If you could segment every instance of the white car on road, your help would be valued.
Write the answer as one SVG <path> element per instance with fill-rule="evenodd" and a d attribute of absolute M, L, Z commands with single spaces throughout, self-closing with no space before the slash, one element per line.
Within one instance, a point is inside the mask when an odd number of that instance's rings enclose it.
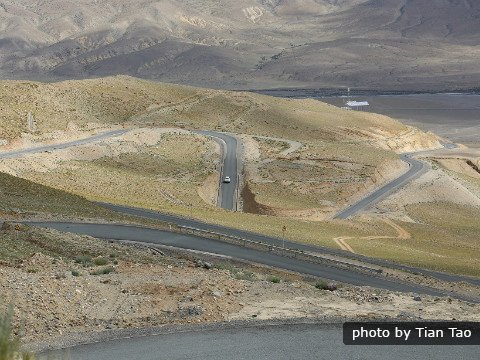
<path fill-rule="evenodd" d="M 230 183 L 231 181 L 230 177 L 228 176 L 226 176 L 223 181 L 225 183 Z"/>

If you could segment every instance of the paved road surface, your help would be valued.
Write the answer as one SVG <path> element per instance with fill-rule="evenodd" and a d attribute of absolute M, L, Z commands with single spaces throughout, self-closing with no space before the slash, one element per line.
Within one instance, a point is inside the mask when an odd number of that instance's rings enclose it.
<path fill-rule="evenodd" d="M 305 324 L 305 325 L 264 326 L 166 334 L 110 341 L 80 346 L 69 349 L 70 360 L 158 360 L 163 359 L 174 360 L 178 359 L 205 360 L 249 360 L 253 359 L 272 360 L 318 360 L 322 359 L 379 360 L 399 360 L 418 359 L 431 360 L 474 359 L 478 357 L 479 346 L 344 346 L 342 338 L 342 329 L 340 325 Z M 45 353 L 39 360 L 48 360 Z M 61 356 L 62 352 L 52 354 Z"/>
<path fill-rule="evenodd" d="M 223 169 L 222 167 L 221 181 L 228 175 L 232 181 L 229 183 L 220 182 L 220 187 L 219 206 L 228 210 L 236 210 L 238 180 L 239 170 L 237 164 L 237 139 L 231 136 L 223 133 L 208 131 L 193 131 L 196 133 L 208 136 L 219 142 L 224 150 Z"/>
<path fill-rule="evenodd" d="M 439 291 L 414 284 L 392 281 L 380 276 L 376 276 L 350 269 L 339 268 L 322 265 L 294 258 L 285 257 L 272 253 L 234 245 L 219 241 L 192 235 L 178 234 L 146 227 L 112 224 L 94 224 L 59 222 L 33 222 L 37 226 L 51 228 L 62 231 L 88 235 L 99 238 L 115 240 L 124 240 L 171 246 L 179 248 L 190 249 L 228 256 L 287 270 L 340 282 L 363 286 L 370 286 L 394 291 L 407 292 L 437 296 L 445 296 L 460 297 L 453 293 Z"/>
<path fill-rule="evenodd" d="M 120 136 L 129 130 L 115 130 L 98 134 L 87 138 L 64 143 L 43 146 L 31 148 L 9 152 L 0 153 L 0 159 L 16 158 L 31 154 L 46 152 L 78 146 L 99 141 L 112 137 Z"/>
<path fill-rule="evenodd" d="M 138 216 L 160 221 L 199 229 L 247 239 L 274 245 L 279 247 L 283 245 L 282 239 L 254 233 L 247 231 L 231 228 L 219 225 L 206 223 L 201 221 L 170 214 L 166 214 L 144 209 L 104 203 L 98 203 L 98 204 L 114 211 L 134 216 Z M 357 254 L 352 253 L 337 249 L 298 243 L 286 240 L 285 245 L 287 248 L 300 250 L 308 252 L 314 252 L 358 260 L 366 263 L 422 274 L 446 281 L 451 281 L 456 282 L 463 281 L 471 283 L 476 285 L 480 285 L 480 279 L 445 273 L 403 265 L 395 263 L 385 260 L 372 258 Z"/>
<path fill-rule="evenodd" d="M 426 172 L 428 168 L 424 162 L 412 158 L 412 154 L 402 154 L 401 159 L 409 164 L 410 168 L 406 173 L 387 184 L 381 187 L 361 200 L 338 213 L 334 218 L 337 219 L 346 219 L 362 210 L 369 208 L 383 199 L 387 197 L 400 188 Z"/>
<path fill-rule="evenodd" d="M 148 210 L 131 208 L 106 204 L 103 205 L 117 211 L 134 215 L 147 217 L 158 220 L 175 223 L 180 225 L 200 228 L 201 229 L 218 232 L 273 244 L 279 246 L 282 240 L 275 238 L 210 224 L 206 224 L 201 222 L 176 216 L 156 213 Z M 225 195 L 221 205 L 226 208 L 233 208 L 236 201 L 235 194 L 235 188 L 237 185 L 237 176 L 232 175 L 237 173 L 237 159 L 236 152 L 237 142 L 234 137 L 222 133 L 201 131 L 202 134 L 225 141 L 227 148 L 224 165 L 224 174 L 231 174 L 232 184 L 224 184 L 221 193 Z M 28 154 L 77 146 L 105 139 L 111 137 L 118 136 L 128 131 L 126 130 L 115 130 L 93 136 L 88 138 L 66 143 L 35 148 L 0 154 L 0 158 L 20 157 Z M 358 255 L 355 257 L 360 260 L 369 262 L 373 264 L 384 265 L 398 268 L 402 270 L 411 270 L 449 281 L 467 281 L 476 284 L 480 283 L 479 279 L 476 279 L 441 273 L 394 264 L 380 260 L 367 258 Z M 317 251 L 340 256 L 345 255 L 343 251 L 304 245 L 286 241 L 286 246 L 290 248 L 294 248 L 306 251 Z M 324 272 L 323 275 L 315 275 L 354 284 L 366 284 L 363 282 L 356 282 L 349 276 L 350 280 L 336 276 L 326 275 Z M 405 154 L 405 159 L 412 162 L 412 167 L 416 167 L 423 164 Z M 411 180 L 407 172 L 402 178 L 396 179 L 401 182 L 403 177 L 407 181 Z M 300 271 L 286 267 L 283 267 L 291 270 Z M 236 253 L 230 255 L 236 257 Z M 125 240 L 136 240 L 134 238 Z M 349 257 L 354 257 L 350 253 Z"/>
<path fill-rule="evenodd" d="M 222 175 L 222 181 L 225 176 L 231 177 L 231 183 L 225 183 L 221 182 L 220 187 L 219 206 L 225 209 L 232 210 L 236 210 L 236 202 L 237 204 L 236 192 L 238 184 L 237 153 L 237 140 L 233 137 L 223 133 L 208 131 L 194 131 L 194 132 L 211 137 L 220 143 L 225 152 Z M 129 130 L 115 130 L 98 134 L 87 138 L 64 143 L 36 147 L 8 152 L 0 153 L 0 159 L 5 159 L 22 157 L 26 155 L 38 153 L 54 151 L 96 142 L 112 137 L 121 136 Z"/>

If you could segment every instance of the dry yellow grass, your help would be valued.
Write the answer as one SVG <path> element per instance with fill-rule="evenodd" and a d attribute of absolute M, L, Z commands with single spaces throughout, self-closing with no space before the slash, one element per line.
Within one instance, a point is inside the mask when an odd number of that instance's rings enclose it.
<path fill-rule="evenodd" d="M 0 172 L 0 214 L 4 216 L 17 216 L 20 214 L 54 214 L 58 216 L 63 216 L 79 218 L 94 218 L 123 219 L 124 217 L 94 204 L 79 196 L 35 183 Z"/>
<path fill-rule="evenodd" d="M 388 139 L 392 139 L 408 132 L 409 128 L 387 117 L 379 115 L 341 110 L 333 106 L 314 100 L 298 100 L 274 98 L 257 94 L 210 90 L 183 86 L 151 82 L 123 76 L 108 78 L 47 84 L 32 82 L 0 81 L 0 136 L 10 139 L 19 136 L 26 128 L 26 117 L 28 112 L 32 112 L 38 123 L 39 132 L 66 129 L 69 121 L 81 126 L 91 123 L 106 124 L 154 124 L 171 126 L 180 122 L 196 128 L 213 129 L 261 135 L 273 135 L 301 140 L 334 140 L 344 142 L 363 142 L 384 147 Z"/>
<path fill-rule="evenodd" d="M 32 82 L 8 81 L 0 81 L 0 138 L 12 139 L 27 131 L 26 122 L 28 111 L 37 119 L 39 133 L 56 130 L 66 130 L 69 121 L 81 127 L 91 123 L 104 124 L 122 124 L 129 120 L 132 116 L 146 111 L 152 105 L 168 105 L 194 96 L 202 91 L 190 87 L 161 84 L 121 76 L 112 78 L 78 81 L 71 81 L 49 84 Z"/>
<path fill-rule="evenodd" d="M 245 134 L 274 136 L 300 141 L 306 145 L 303 149 L 286 159 L 281 159 L 265 166 L 262 171 L 275 182 L 269 184 L 251 186 L 259 201 L 269 206 L 298 209 L 323 208 L 322 203 L 342 203 L 354 193 L 365 191 L 375 180 L 377 168 L 393 161 L 396 156 L 392 150 L 404 147 L 416 146 L 415 141 L 428 142 L 433 139 L 420 132 L 417 137 L 397 141 L 405 135 L 411 133 L 411 129 L 385 116 L 342 110 L 315 100 L 297 100 L 276 98 L 250 93 L 219 91 L 157 83 L 121 76 L 101 79 L 63 82 L 50 84 L 6 81 L 0 83 L 0 138 L 12 139 L 25 130 L 27 112 L 32 113 L 37 121 L 39 133 L 66 129 L 70 123 L 80 128 L 94 124 L 102 126 L 116 124 L 135 126 L 184 126 L 190 128 L 219 130 Z M 89 176 L 103 172 L 102 167 L 116 179 L 126 175 L 129 170 L 121 169 L 129 159 L 124 159 L 86 165 L 82 169 L 88 169 Z M 180 199 L 187 197 L 190 203 L 200 205 L 196 195 L 174 184 L 164 182 L 165 191 Z M 69 171 L 59 174 L 59 179 L 46 182 L 52 186 L 60 180 L 71 184 L 70 189 L 74 188 L 72 181 L 78 181 L 82 174 L 70 175 Z M 332 166 L 331 160 L 337 160 L 358 164 L 357 169 L 345 169 L 338 163 Z M 155 165 L 155 161 L 143 159 L 143 171 Z M 148 177 L 130 184 L 138 186 L 148 181 Z M 75 191 L 87 196 L 89 191 L 80 187 Z M 182 146 L 172 146 L 172 151 L 180 153 Z M 32 176 L 28 177 L 40 180 L 45 176 Z M 150 197 L 154 201 L 159 200 L 158 196 Z M 134 174 L 140 176 L 144 171 Z M 111 168 L 117 163 L 117 169 Z"/>
<path fill-rule="evenodd" d="M 408 128 L 400 123 L 381 115 L 341 110 L 336 107 L 314 100 L 299 100 L 275 98 L 251 93 L 219 91 L 208 91 L 204 90 L 199 97 L 158 109 L 152 109 L 141 115 L 134 118 L 134 123 L 143 124 L 152 122 L 158 125 L 171 125 L 172 121 L 180 121 L 192 127 L 213 129 L 255 135 L 273 136 L 301 141 L 314 140 L 349 142 L 363 142 L 378 146 L 382 140 L 408 132 Z"/>
<path fill-rule="evenodd" d="M 156 83 L 120 76 L 111 78 L 46 84 L 26 82 L 0 82 L 0 138 L 13 139 L 25 131 L 26 113 L 31 112 L 37 120 L 40 133 L 67 129 L 69 122 L 80 128 L 93 124 L 104 126 L 121 124 L 134 127 L 168 127 L 183 126 L 187 128 L 218 130 L 244 134 L 270 136 L 295 140 L 304 144 L 303 148 L 287 156 L 279 155 L 286 145 L 278 142 L 261 144 L 261 157 L 274 159 L 260 167 L 260 175 L 271 182 L 252 182 L 251 186 L 257 201 L 267 206 L 288 210 L 279 217 L 232 213 L 207 204 L 199 195 L 198 189 L 214 171 L 218 156 L 212 150 L 212 143 L 195 136 L 165 136 L 162 142 L 138 152 L 110 156 L 92 161 L 69 161 L 46 173 L 26 172 L 22 176 L 90 199 L 143 207 L 194 217 L 207 221 L 281 237 L 282 227 L 287 226 L 287 237 L 293 240 L 335 247 L 334 237 L 343 236 L 366 236 L 385 235 L 393 231 L 380 222 L 363 223 L 298 220 L 289 211 L 328 211 L 343 204 L 353 194 L 364 191 L 378 179 L 378 170 L 394 163 L 398 158 L 394 151 L 411 149 L 436 144 L 436 138 L 414 130 L 384 116 L 343 110 L 314 100 L 297 100 L 273 98 L 256 94 L 209 90 Z M 376 240 L 367 244 L 350 244 L 355 248 L 368 255 L 412 261 L 416 257 L 400 256 L 402 250 L 377 245 L 387 243 Z M 426 254 L 424 261 L 419 257 L 418 263 L 427 266 L 436 266 Z M 414 242 L 401 245 L 420 252 Z"/>
<path fill-rule="evenodd" d="M 354 239 L 347 241 L 357 252 L 371 256 L 383 258 L 402 263 L 443 271 L 475 276 L 480 276 L 480 242 L 478 238 L 480 231 L 480 223 L 477 219 L 480 215 L 480 209 L 449 203 L 436 202 L 411 205 L 407 206 L 408 215 L 417 222 L 415 223 L 397 222 L 412 236 L 406 239 Z"/>
<path fill-rule="evenodd" d="M 107 156 L 91 161 L 64 161 L 57 167 L 47 172 L 26 171 L 21 175 L 37 182 L 96 200 L 116 203 L 120 202 L 175 212 L 176 208 L 192 207 L 207 208 L 213 207 L 204 202 L 198 194 L 198 189 L 202 184 L 204 179 L 216 171 L 216 164 L 219 160 L 215 143 L 202 136 L 189 134 L 173 134 L 165 133 L 159 139 L 157 145 L 142 147 L 139 152 L 129 152 L 118 155 Z"/>

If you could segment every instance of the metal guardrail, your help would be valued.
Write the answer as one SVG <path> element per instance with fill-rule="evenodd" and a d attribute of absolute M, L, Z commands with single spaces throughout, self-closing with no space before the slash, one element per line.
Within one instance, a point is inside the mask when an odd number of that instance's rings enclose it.
<path fill-rule="evenodd" d="M 319 255 L 310 254 L 300 250 L 288 248 L 284 248 L 279 246 L 258 241 L 250 240 L 245 238 L 228 235 L 187 226 L 177 226 L 180 232 L 193 235 L 200 235 L 215 240 L 227 242 L 234 245 L 251 248 L 276 254 L 281 256 L 298 259 L 327 266 L 338 268 L 347 268 L 350 270 L 354 269 L 358 271 L 365 272 L 371 274 L 381 274 L 383 270 L 349 262 L 330 258 Z"/>

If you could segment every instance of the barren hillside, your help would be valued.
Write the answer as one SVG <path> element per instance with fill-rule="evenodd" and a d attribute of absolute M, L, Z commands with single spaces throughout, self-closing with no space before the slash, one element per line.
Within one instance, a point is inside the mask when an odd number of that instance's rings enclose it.
<path fill-rule="evenodd" d="M 346 221 L 330 221 L 331 217 L 350 203 L 402 173 L 405 169 L 396 152 L 440 147 L 439 140 L 436 136 L 405 125 L 381 115 L 345 110 L 311 99 L 282 99 L 252 93 L 205 89 L 145 81 L 123 76 L 102 79 L 48 83 L 17 81 L 0 81 L 0 128 L 1 150 L 10 150 L 81 138 L 110 129 L 125 128 L 125 133 L 114 138 L 73 148 L 39 152 L 19 159 L 3 159 L 0 170 L 34 182 L 21 182 L 18 178 L 4 177 L 0 193 L 0 211 L 15 217 L 23 207 L 33 214 L 68 212 L 68 216 L 108 216 L 78 197 L 72 198 L 76 207 L 56 201 L 43 201 L 36 186 L 45 194 L 67 200 L 66 192 L 92 200 L 134 206 L 196 218 L 205 221 L 279 237 L 286 225 L 288 239 L 326 246 L 346 248 L 359 253 L 441 270 L 474 275 L 478 274 L 478 255 L 477 228 L 466 221 L 478 215 L 477 179 L 465 186 L 463 176 L 454 182 L 446 171 L 438 171 L 438 165 L 432 164 L 432 170 L 403 190 L 393 207 L 382 204 L 366 216 Z M 213 142 L 188 132 L 189 128 L 231 132 L 241 139 L 243 164 L 242 212 L 228 212 L 213 206 L 218 176 L 218 149 Z M 443 214 L 454 223 L 467 225 L 458 229 L 443 219 L 440 227 L 437 214 Z M 28 112 L 36 121 L 36 130 L 28 132 L 27 126 Z M 475 168 L 464 161 L 471 173 L 476 176 Z M 478 156 L 472 156 L 472 164 L 478 166 Z M 451 208 L 455 209 L 456 219 L 451 214 Z"/>
<path fill-rule="evenodd" d="M 428 148 L 438 146 L 436 137 L 400 123 L 386 116 L 361 112 L 346 111 L 316 100 L 304 100 L 282 99 L 251 93 L 214 90 L 146 81 L 124 76 L 119 76 L 100 79 L 47 83 L 18 81 L 0 81 L 0 140 L 7 143 L 20 137 L 26 142 L 32 136 L 27 129 L 27 115 L 31 113 L 36 123 L 36 135 L 57 131 L 87 130 L 115 125 L 177 127 L 218 130 L 242 134 L 274 136 L 299 140 L 332 142 L 336 144 L 356 142 L 358 145 L 396 151 Z"/>
<path fill-rule="evenodd" d="M 189 136 L 188 131 L 173 130 L 182 136 L 167 134 L 168 128 L 203 129 L 230 132 L 242 138 L 245 161 L 245 178 L 250 196 L 245 196 L 245 210 L 255 214 L 271 214 L 274 221 L 284 222 L 289 218 L 319 221 L 332 215 L 350 199 L 358 197 L 399 173 L 404 168 L 395 152 L 439 147 L 437 136 L 402 124 L 382 115 L 343 110 L 316 100 L 281 99 L 250 93 L 212 90 L 151 82 L 123 76 L 102 79 L 48 83 L 17 81 L 0 81 L 0 138 L 4 144 L 1 150 L 14 149 L 84 137 L 103 130 L 124 126 L 128 132 L 110 140 L 52 154 L 45 152 L 19 159 L 6 159 L 2 161 L 1 171 L 91 199 L 144 207 L 206 219 L 240 223 L 237 213 L 231 217 L 213 206 L 212 195 L 217 192 L 214 187 L 216 150 L 204 139 Z M 36 120 L 36 131 L 28 132 L 27 125 L 28 112 Z M 259 227 L 265 218 L 256 217 L 252 224 Z M 292 228 L 306 224 L 292 220 Z M 272 142 L 268 137 L 280 139 Z M 124 191 L 129 187 L 128 197 Z"/>
<path fill-rule="evenodd" d="M 479 51 L 476 47 L 480 22 L 480 3 L 469 0 L 298 0 L 293 1 L 271 0 L 249 0 L 213 2 L 204 0 L 165 0 L 161 1 L 91 0 L 72 1 L 4 0 L 0 3 L 0 74 L 1 78 L 69 79 L 121 74 L 172 82 L 227 88 L 259 88 L 293 86 L 312 87 L 332 87 L 345 86 L 380 89 L 448 89 L 476 87 L 480 76 L 476 67 Z"/>

